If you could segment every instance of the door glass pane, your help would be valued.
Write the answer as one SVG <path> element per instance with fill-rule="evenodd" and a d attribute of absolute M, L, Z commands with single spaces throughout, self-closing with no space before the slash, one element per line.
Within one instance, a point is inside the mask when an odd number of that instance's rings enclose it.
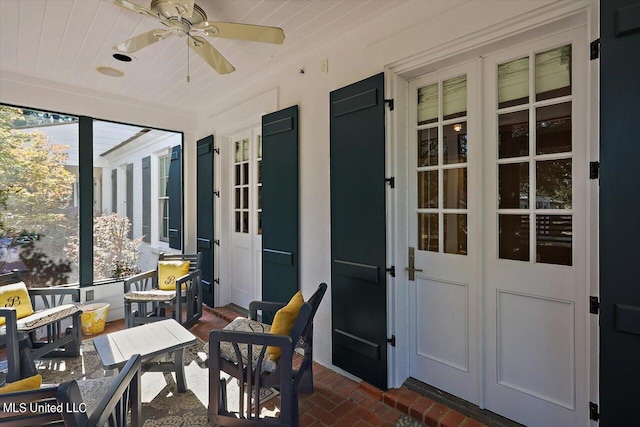
<path fill-rule="evenodd" d="M 498 141 L 499 153 L 499 158 L 505 158 L 525 156 L 529 155 L 529 117 L 528 110 L 504 114 L 498 115 L 499 129 Z"/>
<path fill-rule="evenodd" d="M 447 169 L 443 170 L 443 184 L 444 208 L 453 209 L 467 209 L 467 168 L 456 168 L 454 169 Z"/>
<path fill-rule="evenodd" d="M 465 163 L 467 162 L 467 133 L 466 122 L 457 123 L 443 126 L 443 160 L 444 164 Z"/>
<path fill-rule="evenodd" d="M 559 159 L 557 160 L 536 161 L 536 207 L 539 209 L 572 209 L 572 159 Z"/>
<path fill-rule="evenodd" d="M 535 57 L 535 79 L 536 101 L 570 95 L 571 93 L 571 45 L 566 45 L 559 48 L 536 54 Z"/>
<path fill-rule="evenodd" d="M 258 212 L 258 234 L 262 234 L 262 212 Z"/>
<path fill-rule="evenodd" d="M 571 215 L 536 215 L 536 261 L 540 263 L 544 263 L 564 265 L 572 265 L 572 219 Z"/>
<path fill-rule="evenodd" d="M 244 164 L 243 165 L 243 185 L 248 185 L 249 183 L 249 165 L 250 164 L 246 163 Z"/>
<path fill-rule="evenodd" d="M 257 208 L 260 209 L 262 209 L 262 186 L 259 186 L 258 189 L 258 204 Z"/>
<path fill-rule="evenodd" d="M 240 179 L 241 175 L 241 165 L 235 165 L 235 185 L 241 185 Z"/>
<path fill-rule="evenodd" d="M 466 116 L 467 112 L 467 76 L 463 75 L 443 82 L 443 120 Z"/>
<path fill-rule="evenodd" d="M 504 259 L 508 259 L 524 261 L 529 261 L 529 215 L 511 215 L 499 214 L 499 258 Z"/>
<path fill-rule="evenodd" d="M 467 253 L 467 214 L 444 214 L 444 249 L 445 253 L 459 254 L 466 255 Z"/>
<path fill-rule="evenodd" d="M 242 152 L 241 141 L 236 141 L 235 144 L 235 161 L 238 162 L 242 161 Z"/>
<path fill-rule="evenodd" d="M 498 193 L 499 201 L 499 209 L 529 209 L 529 163 L 515 163 L 511 164 L 499 164 L 499 189 Z"/>
<path fill-rule="evenodd" d="M 418 172 L 418 208 L 438 208 L 438 170 L 430 171 Z"/>
<path fill-rule="evenodd" d="M 241 207 L 240 205 L 241 201 L 240 192 L 240 188 L 236 188 L 235 191 L 235 207 L 236 209 L 240 209 Z"/>
<path fill-rule="evenodd" d="M 248 209 L 249 207 L 249 191 L 248 187 L 244 187 L 242 191 L 243 191 L 243 209 Z"/>
<path fill-rule="evenodd" d="M 249 160 L 249 139 L 244 139 L 242 142 L 242 160 L 245 161 Z"/>
<path fill-rule="evenodd" d="M 418 167 L 429 166 L 433 166 L 438 164 L 438 128 L 433 128 L 429 129 L 418 130 Z"/>
<path fill-rule="evenodd" d="M 438 84 L 437 83 L 424 87 L 418 89 L 418 101 L 417 99 L 418 106 L 417 111 L 418 121 L 418 125 L 436 122 L 438 119 L 439 106 L 438 97 Z"/>
<path fill-rule="evenodd" d="M 242 232 L 244 233 L 248 233 L 249 229 L 249 215 L 247 211 L 243 211 L 245 212 L 242 212 Z"/>
<path fill-rule="evenodd" d="M 567 102 L 548 106 L 536 108 L 536 154 L 546 154 L 564 152 L 570 152 L 572 149 L 572 126 L 571 111 L 572 107 L 571 102 Z"/>
<path fill-rule="evenodd" d="M 438 214 L 436 213 L 432 214 L 428 213 L 418 213 L 418 250 L 439 252 L 439 235 Z"/>
<path fill-rule="evenodd" d="M 261 158 L 262 158 L 262 135 L 258 135 L 257 140 L 258 138 L 258 157 Z"/>
<path fill-rule="evenodd" d="M 236 211 L 235 214 L 235 232 L 240 232 L 241 230 L 241 224 L 240 226 L 241 220 L 240 222 L 241 215 L 239 211 Z"/>
<path fill-rule="evenodd" d="M 527 57 L 498 65 L 498 108 L 504 108 L 517 105 L 525 104 L 529 102 L 529 58 Z"/>

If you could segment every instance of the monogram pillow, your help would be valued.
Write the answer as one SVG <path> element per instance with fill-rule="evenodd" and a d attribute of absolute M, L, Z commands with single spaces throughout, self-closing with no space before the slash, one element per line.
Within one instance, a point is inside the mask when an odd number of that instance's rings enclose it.
<path fill-rule="evenodd" d="M 181 277 L 189 273 L 190 261 L 158 261 L 158 287 L 162 290 L 175 290 L 176 284 L 176 279 Z"/>
<path fill-rule="evenodd" d="M 28 291 L 24 282 L 19 282 L 7 285 L 0 286 L 0 306 L 6 308 L 12 308 L 16 309 L 18 319 L 28 316 L 34 313 Z M 6 321 L 4 317 L 0 317 L 0 325 L 4 325 Z"/>

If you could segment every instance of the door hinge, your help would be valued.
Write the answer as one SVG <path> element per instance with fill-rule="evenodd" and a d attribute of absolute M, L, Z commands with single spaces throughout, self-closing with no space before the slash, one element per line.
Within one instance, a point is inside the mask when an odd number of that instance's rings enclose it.
<path fill-rule="evenodd" d="M 387 344 L 388 342 L 392 347 L 396 347 L 396 339 L 395 335 L 392 335 L 390 339 L 389 337 L 387 340 Z"/>
<path fill-rule="evenodd" d="M 220 198 L 220 191 L 214 191 L 213 194 L 215 196 L 219 198 Z"/>
<path fill-rule="evenodd" d="M 394 110 L 394 99 L 386 99 L 385 98 L 384 103 L 387 104 L 391 112 L 392 111 Z"/>
<path fill-rule="evenodd" d="M 590 313 L 593 314 L 599 314 L 599 310 L 600 306 L 599 298 L 596 296 L 590 296 Z"/>
<path fill-rule="evenodd" d="M 389 184 L 391 189 L 395 188 L 395 177 L 391 177 L 389 178 L 385 178 L 385 182 Z"/>
<path fill-rule="evenodd" d="M 589 165 L 589 178 L 592 179 L 599 179 L 599 168 L 600 166 L 599 161 L 591 161 Z"/>
<path fill-rule="evenodd" d="M 395 271 L 395 266 L 391 266 L 390 268 L 386 268 L 386 272 L 390 273 L 391 277 L 395 277 L 396 269 Z"/>
<path fill-rule="evenodd" d="M 590 59 L 592 60 L 597 59 L 599 58 L 600 48 L 600 39 L 598 38 L 590 43 Z"/>
<path fill-rule="evenodd" d="M 213 280 L 214 283 L 219 285 L 220 284 L 220 280 L 221 279 L 217 278 Z"/>
<path fill-rule="evenodd" d="M 589 415 L 590 419 L 595 421 L 599 421 L 599 409 L 598 404 L 597 404 L 593 402 L 589 402 Z"/>
<path fill-rule="evenodd" d="M 220 240 L 218 239 L 214 240 L 213 239 L 213 243 L 217 246 L 220 246 Z"/>
<path fill-rule="evenodd" d="M 219 148 L 215 148 L 214 147 L 213 152 L 219 155 L 220 154 L 220 150 Z"/>

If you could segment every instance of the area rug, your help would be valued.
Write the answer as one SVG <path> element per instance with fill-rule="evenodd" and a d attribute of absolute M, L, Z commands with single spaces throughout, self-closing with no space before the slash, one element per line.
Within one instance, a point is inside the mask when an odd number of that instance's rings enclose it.
<path fill-rule="evenodd" d="M 196 343 L 186 348 L 185 355 L 185 371 L 188 390 L 184 393 L 177 393 L 177 388 L 173 374 L 154 372 L 149 372 L 142 375 L 142 411 L 143 427 L 212 426 L 207 420 L 208 390 L 208 371 L 205 364 L 206 356 L 203 350 L 204 342 L 198 339 Z M 36 366 L 43 379 L 43 383 L 55 384 L 72 379 L 78 380 L 104 377 L 105 373 L 91 339 L 82 341 L 80 358 L 43 359 L 36 361 Z M 237 412 L 239 389 L 235 380 L 230 380 L 227 387 L 229 409 Z M 278 391 L 264 388 L 261 392 L 261 402 L 267 402 L 278 395 Z M 271 416 L 278 411 L 273 405 L 266 404 L 265 413 Z"/>

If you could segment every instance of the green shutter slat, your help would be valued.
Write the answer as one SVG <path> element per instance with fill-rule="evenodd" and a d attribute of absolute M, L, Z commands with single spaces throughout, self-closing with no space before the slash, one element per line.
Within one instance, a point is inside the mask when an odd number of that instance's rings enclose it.
<path fill-rule="evenodd" d="M 299 194 L 298 181 L 299 177 L 298 148 L 298 105 L 263 116 L 262 121 L 262 140 L 263 146 L 262 169 L 262 242 L 263 249 L 262 270 L 262 296 L 265 301 L 287 302 L 299 288 Z"/>
<path fill-rule="evenodd" d="M 181 236 L 182 224 L 182 169 L 181 146 L 173 146 L 171 151 L 168 182 L 167 183 L 167 193 L 169 201 L 169 247 L 176 249 L 182 249 L 182 240 Z"/>
<path fill-rule="evenodd" d="M 149 156 L 142 159 L 142 225 L 143 241 L 150 243 L 151 241 L 151 157 Z"/>
<path fill-rule="evenodd" d="M 334 364 L 382 389 L 386 389 L 387 383 L 386 263 L 386 215 L 384 93 L 384 74 L 378 75 L 330 93 L 330 155 L 331 223 L 332 341 L 332 360 Z"/>
<path fill-rule="evenodd" d="M 202 253 L 202 261 L 201 265 L 203 294 L 203 302 L 209 306 L 214 308 L 214 291 L 213 287 L 214 281 L 214 245 L 212 243 L 214 239 L 214 205 L 214 154 L 213 150 L 214 146 L 214 139 L 212 135 L 197 141 L 197 232 L 197 245 L 198 251 Z"/>

